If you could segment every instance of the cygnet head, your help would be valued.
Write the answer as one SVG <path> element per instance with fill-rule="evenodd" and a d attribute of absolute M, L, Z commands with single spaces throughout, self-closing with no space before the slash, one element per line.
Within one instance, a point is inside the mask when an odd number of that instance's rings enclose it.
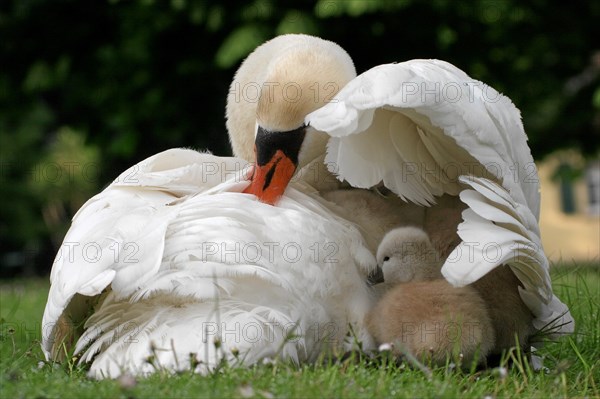
<path fill-rule="evenodd" d="M 251 186 L 245 191 L 255 194 L 264 202 L 273 204 L 283 193 L 296 168 L 303 166 L 324 153 L 328 136 L 305 125 L 306 116 L 327 103 L 347 83 L 356 76 L 352 60 L 344 50 L 335 43 L 307 35 L 283 35 L 266 42 L 249 55 L 237 71 L 228 96 L 227 111 L 227 127 L 234 154 L 251 162 L 256 161 Z"/>
<path fill-rule="evenodd" d="M 382 271 L 385 283 L 403 283 L 411 281 L 424 281 L 433 280 L 441 277 L 441 261 L 426 232 L 420 228 L 412 227 L 404 227 L 391 230 L 385 235 L 380 244 L 377 251 L 377 258 L 378 264 Z"/>

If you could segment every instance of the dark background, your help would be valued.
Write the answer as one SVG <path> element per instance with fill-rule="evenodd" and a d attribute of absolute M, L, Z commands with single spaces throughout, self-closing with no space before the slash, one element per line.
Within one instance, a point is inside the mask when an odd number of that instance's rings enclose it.
<path fill-rule="evenodd" d="M 0 0 L 0 277 L 47 273 L 75 210 L 127 167 L 152 154 L 174 146 L 207 149 L 218 155 L 230 155 L 224 121 L 224 109 L 228 86 L 239 63 L 255 46 L 280 33 L 309 33 L 337 42 L 350 53 L 359 73 L 379 64 L 418 58 L 440 58 L 450 62 L 509 96 L 520 107 L 534 157 L 538 160 L 558 148 L 576 148 L 588 156 L 597 156 L 600 140 L 600 1 L 502 0 L 495 1 L 409 0 L 307 1 L 287 2 L 280 0 L 218 2 L 209 0 L 84 1 L 80 0 Z"/>

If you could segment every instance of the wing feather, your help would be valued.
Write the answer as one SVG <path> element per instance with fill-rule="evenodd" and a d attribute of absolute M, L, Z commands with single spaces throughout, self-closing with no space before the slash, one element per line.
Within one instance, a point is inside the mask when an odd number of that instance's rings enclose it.
<path fill-rule="evenodd" d="M 372 302 L 365 282 L 367 273 L 376 265 L 358 230 L 348 222 L 332 214 L 321 199 L 290 187 L 276 207 L 259 202 L 254 196 L 238 192 L 248 184 L 239 171 L 230 181 L 222 182 L 222 175 L 204 177 L 210 163 L 233 161 L 203 154 L 172 150 L 142 162 L 134 168 L 139 178 L 126 181 L 119 179 L 85 205 L 75 218 L 67 238 L 101 243 L 102 253 L 101 262 L 89 262 L 75 250 L 73 262 L 65 262 L 64 256 L 55 264 L 44 322 L 52 325 L 62 318 L 73 319 L 73 305 L 90 296 L 97 302 L 83 303 L 80 322 L 90 313 L 75 347 L 83 362 L 92 362 L 90 374 L 97 378 L 117 376 L 125 370 L 135 374 L 148 374 L 160 367 L 173 372 L 194 367 L 190 354 L 201 364 L 196 371 L 209 371 L 223 359 L 253 364 L 265 356 L 283 356 L 295 361 L 316 359 L 322 348 L 342 346 L 350 324 L 354 325 L 362 338 L 369 342 L 363 320 Z M 53 328 L 44 334 L 43 347 L 47 358 L 56 357 L 59 331 Z M 288 339 L 292 328 L 298 328 L 299 339 Z M 215 346 L 215 338 L 223 339 L 220 349 Z M 241 354 L 239 359 L 234 356 L 234 348 Z M 115 258 L 115 248 L 122 252 Z"/>
<path fill-rule="evenodd" d="M 306 123 L 318 130 L 326 132 L 332 137 L 326 162 L 337 165 L 338 176 L 356 187 L 372 187 L 383 181 L 383 176 L 398 175 L 395 179 L 387 178 L 391 182 L 406 181 L 406 168 L 397 168 L 387 157 L 394 156 L 403 162 L 406 151 L 415 151 L 411 137 L 412 128 L 389 129 L 387 140 L 378 144 L 378 148 L 390 147 L 394 143 L 394 148 L 407 147 L 402 154 L 377 153 L 372 145 L 361 150 L 358 146 L 366 142 L 354 138 L 365 134 L 372 136 L 379 118 L 391 118 L 379 110 L 394 111 L 407 117 L 427 135 L 427 140 L 422 140 L 442 171 L 450 164 L 458 165 L 462 174 L 469 174 L 493 179 L 508 189 L 518 202 L 529 206 L 535 217 L 539 217 L 539 190 L 534 177 L 525 183 L 524 170 L 533 163 L 518 111 L 509 99 L 483 83 L 470 78 L 462 71 L 448 63 L 437 60 L 413 60 L 404 63 L 381 65 L 362 74 L 346 85 L 330 103 L 307 116 Z M 456 185 L 446 185 L 443 178 L 435 185 L 428 184 L 427 191 L 415 190 L 415 184 L 392 184 L 389 188 L 400 196 L 418 204 L 431 203 L 434 195 L 441 190 L 451 194 L 457 191 Z M 349 154 L 358 154 L 364 161 L 353 164 Z M 429 164 L 420 158 L 416 163 L 420 168 Z M 378 173 L 366 173 L 364 168 L 379 169 Z"/>
<path fill-rule="evenodd" d="M 568 309 L 552 292 L 548 261 L 544 253 L 534 216 L 528 208 L 515 202 L 503 187 L 487 179 L 471 177 L 462 177 L 461 181 L 473 188 L 461 192 L 460 198 L 470 207 L 463 212 L 463 221 L 458 227 L 458 233 L 462 241 L 449 256 L 442 269 L 442 273 L 447 280 L 455 285 L 462 286 L 472 283 L 503 263 L 508 265 L 523 285 L 519 290 L 522 299 L 535 316 L 534 323 L 535 328 L 550 327 L 556 335 L 573 332 L 574 323 Z"/>

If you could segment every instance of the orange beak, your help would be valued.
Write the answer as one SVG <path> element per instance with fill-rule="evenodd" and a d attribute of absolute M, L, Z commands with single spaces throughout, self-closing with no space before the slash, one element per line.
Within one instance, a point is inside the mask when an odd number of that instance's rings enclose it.
<path fill-rule="evenodd" d="M 298 156 L 305 134 L 305 127 L 303 126 L 295 130 L 283 132 L 271 132 L 266 130 L 259 126 L 256 137 L 255 144 L 256 163 L 250 184 L 243 192 L 256 195 L 260 201 L 272 205 L 274 205 L 283 194 L 291 179 L 298 165 Z"/>

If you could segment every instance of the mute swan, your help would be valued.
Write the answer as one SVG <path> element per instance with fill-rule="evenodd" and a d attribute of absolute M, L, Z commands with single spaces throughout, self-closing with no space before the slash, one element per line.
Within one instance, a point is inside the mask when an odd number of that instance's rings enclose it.
<path fill-rule="evenodd" d="M 394 351 L 400 355 L 403 351 L 443 366 L 448 355 L 455 360 L 462 359 L 463 364 L 470 365 L 474 359 L 480 364 L 495 347 L 495 337 L 493 325 L 488 312 L 486 304 L 473 286 L 453 287 L 442 277 L 440 270 L 443 262 L 432 245 L 427 234 L 421 228 L 405 227 L 391 230 L 386 234 L 377 251 L 377 260 L 382 269 L 386 285 L 391 286 L 370 312 L 367 317 L 367 325 L 377 343 L 390 343 L 402 346 Z"/>
<path fill-rule="evenodd" d="M 202 371 L 237 353 L 246 364 L 277 354 L 298 361 L 310 360 L 322 350 L 337 350 L 351 323 L 368 345 L 369 337 L 364 334 L 364 317 L 372 302 L 363 280 L 376 263 L 358 231 L 333 211 L 339 208 L 314 194 L 351 187 L 366 188 L 382 183 L 402 199 L 429 206 L 438 198 L 438 207 L 448 202 L 452 206 L 425 209 L 424 227 L 450 219 L 452 226 L 441 233 L 442 244 L 450 255 L 441 272 L 454 285 L 467 285 L 507 263 L 524 287 L 519 294 L 535 315 L 538 328 L 555 319 L 565 323 L 557 332 L 568 332 L 573 326 L 567 309 L 551 292 L 547 261 L 539 245 L 537 184 L 526 181 L 521 171 L 532 165 L 517 110 L 508 100 L 443 61 L 418 60 L 376 67 L 356 78 L 351 58 L 336 44 L 305 35 L 283 35 L 260 46 L 243 62 L 232 83 L 227 105 L 227 125 L 234 153 L 239 159 L 223 159 L 184 150 L 174 150 L 156 155 L 124 172 L 110 187 L 86 203 L 75 217 L 51 272 L 51 287 L 44 317 L 43 349 L 48 359 L 57 358 L 74 346 L 95 377 L 116 376 L 124 371 L 145 374 L 159 367 L 174 371 L 195 366 Z M 236 242 L 248 250 L 269 253 L 274 242 L 307 251 L 339 249 L 335 259 L 325 255 L 295 263 L 283 256 L 257 260 L 220 258 Z M 464 89 L 452 102 L 408 97 L 428 82 Z M 244 335 L 235 327 L 213 329 L 221 320 L 238 326 L 253 325 L 265 334 L 235 343 L 220 341 L 222 334 Z M 335 328 L 333 341 L 329 333 L 287 342 L 285 337 L 292 322 L 305 334 L 312 325 Z M 251 169 L 251 183 L 245 181 L 241 170 L 233 181 L 222 182 L 221 176 L 243 161 L 257 162 Z M 489 243 L 498 244 L 500 256 L 489 261 Z M 469 208 L 462 213 L 464 221 L 456 228 L 463 206 L 457 206 L 458 196 Z M 226 167 L 218 177 L 209 176 L 216 164 Z M 84 322 L 83 335 L 77 339 L 78 323 Z M 499 101 L 486 104 L 484 94 Z M 137 258 L 122 259 L 132 250 Z M 144 360 L 152 356 L 154 365 Z"/>
<path fill-rule="evenodd" d="M 437 60 L 417 60 L 377 66 L 354 78 L 351 58 L 335 43 L 305 35 L 284 35 L 260 45 L 242 64 L 233 81 L 227 105 L 227 125 L 235 155 L 253 160 L 250 148 L 253 142 L 258 165 L 248 192 L 255 194 L 264 201 L 272 203 L 282 194 L 297 165 L 297 156 L 320 173 L 302 178 L 322 192 L 343 187 L 332 184 L 331 174 L 354 188 L 370 188 L 382 184 L 403 199 L 425 207 L 434 204 L 438 197 L 453 203 L 459 199 L 467 205 L 460 222 L 450 228 L 444 226 L 443 243 L 433 242 L 449 252 L 442 269 L 443 276 L 454 286 L 465 286 L 488 276 L 488 280 L 502 273 L 494 300 L 502 300 L 504 289 L 518 291 L 520 304 L 508 303 L 532 312 L 535 330 L 545 329 L 552 336 L 573 332 L 574 322 L 567 308 L 552 292 L 548 261 L 542 248 L 538 223 L 540 201 L 537 171 L 528 147 L 519 112 L 509 99 L 483 83 L 473 79 L 451 64 Z M 455 221 L 461 207 L 450 206 L 444 218 L 444 208 L 439 209 L 434 219 Z M 256 86 L 259 94 L 254 98 L 244 98 L 239 91 Z M 286 90 L 296 88 L 294 97 Z M 321 169 L 324 162 L 330 175 Z M 457 232 L 459 241 L 452 242 Z M 426 216 L 423 225 L 430 225 Z"/>
<path fill-rule="evenodd" d="M 43 320 L 43 349 L 48 359 L 59 359 L 74 352 L 82 362 L 91 362 L 90 375 L 95 378 L 116 377 L 123 373 L 145 375 L 157 370 L 173 371 L 191 369 L 205 373 L 227 360 L 236 364 L 252 364 L 263 358 L 280 356 L 296 362 L 312 361 L 323 352 L 343 351 L 350 327 L 368 347 L 370 338 L 363 325 L 364 316 L 371 305 L 371 296 L 365 283 L 366 276 L 376 263 L 358 231 L 349 223 L 337 217 L 321 204 L 323 200 L 290 187 L 276 207 L 259 202 L 251 195 L 239 193 L 250 184 L 244 176 L 250 169 L 242 159 L 217 157 L 183 149 L 173 149 L 155 155 L 125 171 L 102 192 L 88 201 L 75 216 L 52 268 L 51 286 Z"/>

